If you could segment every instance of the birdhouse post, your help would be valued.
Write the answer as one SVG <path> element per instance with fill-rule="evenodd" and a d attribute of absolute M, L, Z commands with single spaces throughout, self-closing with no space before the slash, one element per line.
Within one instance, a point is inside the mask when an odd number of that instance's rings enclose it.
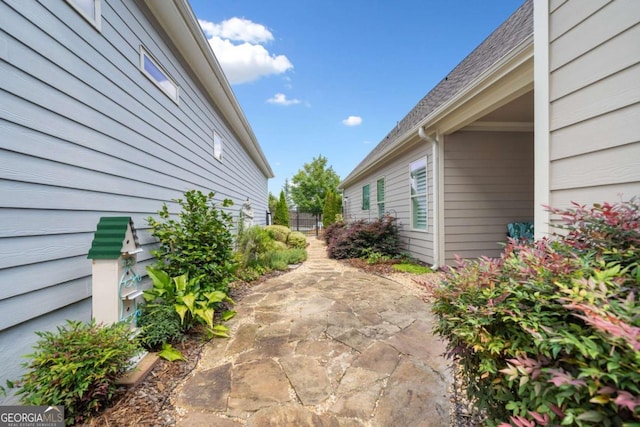
<path fill-rule="evenodd" d="M 141 277 L 135 272 L 137 253 L 143 251 L 140 247 L 132 219 L 128 217 L 101 217 L 88 256 L 92 261 L 92 317 L 99 323 L 110 324 L 122 321 L 129 322 L 134 328 L 137 315 L 137 300 L 143 294 L 139 287 Z"/>

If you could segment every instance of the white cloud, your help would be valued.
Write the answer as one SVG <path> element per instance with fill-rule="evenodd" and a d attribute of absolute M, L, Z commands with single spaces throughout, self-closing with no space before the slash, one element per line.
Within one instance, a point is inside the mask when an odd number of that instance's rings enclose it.
<path fill-rule="evenodd" d="M 203 20 L 198 20 L 203 30 L 208 38 L 217 37 L 232 40 L 253 43 L 263 43 L 273 40 L 273 35 L 267 28 L 260 24 L 255 23 L 249 20 L 242 18 L 233 17 L 233 18 L 223 21 L 219 24 L 214 23 Z"/>
<path fill-rule="evenodd" d="M 268 104 L 269 103 L 286 106 L 290 105 L 299 104 L 301 101 L 297 99 L 287 99 L 285 94 L 280 93 L 276 93 L 272 98 L 267 99 Z"/>
<path fill-rule="evenodd" d="M 357 126 L 361 124 L 362 122 L 362 118 L 358 116 L 350 116 L 346 119 L 342 120 L 342 123 L 347 126 Z"/>
<path fill-rule="evenodd" d="M 231 84 L 238 84 L 253 81 L 265 76 L 284 73 L 294 67 L 285 55 L 276 55 L 271 53 L 261 44 L 273 40 L 273 35 L 266 27 L 246 19 L 232 18 L 219 24 L 203 20 L 199 20 L 200 25 L 208 39 L 209 43 L 225 73 L 227 78 Z"/>

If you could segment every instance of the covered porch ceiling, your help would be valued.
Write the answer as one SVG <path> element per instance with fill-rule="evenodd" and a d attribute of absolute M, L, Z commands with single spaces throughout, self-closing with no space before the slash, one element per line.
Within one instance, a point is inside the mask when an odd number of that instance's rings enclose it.
<path fill-rule="evenodd" d="M 534 126 L 534 92 L 531 90 L 523 95 L 492 111 L 470 124 L 461 129 L 463 131 L 485 131 L 524 132 L 533 132 Z"/>

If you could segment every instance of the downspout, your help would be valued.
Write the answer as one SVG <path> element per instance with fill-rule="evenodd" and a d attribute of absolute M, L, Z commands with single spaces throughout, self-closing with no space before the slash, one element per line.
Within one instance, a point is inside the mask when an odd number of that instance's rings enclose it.
<path fill-rule="evenodd" d="M 439 268 L 441 263 L 440 256 L 440 247 L 439 247 L 441 239 L 439 226 L 440 222 L 439 208 L 440 204 L 439 179 L 439 143 L 437 133 L 435 138 L 424 131 L 424 127 L 420 126 L 418 130 L 418 134 L 421 139 L 432 144 L 432 162 L 433 166 L 432 170 L 433 174 L 433 192 L 434 196 L 433 207 L 433 264 L 432 268 L 435 270 Z"/>

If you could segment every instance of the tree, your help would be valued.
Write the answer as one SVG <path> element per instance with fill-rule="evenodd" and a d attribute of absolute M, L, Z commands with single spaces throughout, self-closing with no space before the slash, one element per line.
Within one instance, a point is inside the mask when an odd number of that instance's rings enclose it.
<path fill-rule="evenodd" d="M 316 158 L 314 157 L 311 163 L 305 163 L 302 169 L 297 172 L 292 179 L 291 194 L 292 199 L 296 206 L 303 210 L 317 215 L 322 213 L 326 196 L 329 191 L 336 191 L 340 181 L 340 179 L 331 166 L 327 168 L 327 158 L 320 155 Z"/>
<path fill-rule="evenodd" d="M 276 207 L 277 209 L 278 199 L 273 193 L 269 192 L 268 199 L 268 204 L 269 210 L 273 216 L 274 214 L 275 216 Z"/>
<path fill-rule="evenodd" d="M 288 178 L 285 178 L 283 189 L 285 197 L 286 202 L 290 210 L 294 204 L 291 197 L 291 185 L 289 182 Z"/>
<path fill-rule="evenodd" d="M 324 228 L 326 228 L 330 225 L 336 222 L 336 215 L 341 214 L 342 204 L 341 196 L 331 189 L 326 196 L 325 202 L 323 210 L 323 215 L 322 220 Z"/>
<path fill-rule="evenodd" d="M 284 191 L 281 191 L 279 200 L 276 206 L 275 213 L 273 220 L 274 224 L 277 225 L 289 226 L 289 209 L 286 200 L 285 196 Z"/>

